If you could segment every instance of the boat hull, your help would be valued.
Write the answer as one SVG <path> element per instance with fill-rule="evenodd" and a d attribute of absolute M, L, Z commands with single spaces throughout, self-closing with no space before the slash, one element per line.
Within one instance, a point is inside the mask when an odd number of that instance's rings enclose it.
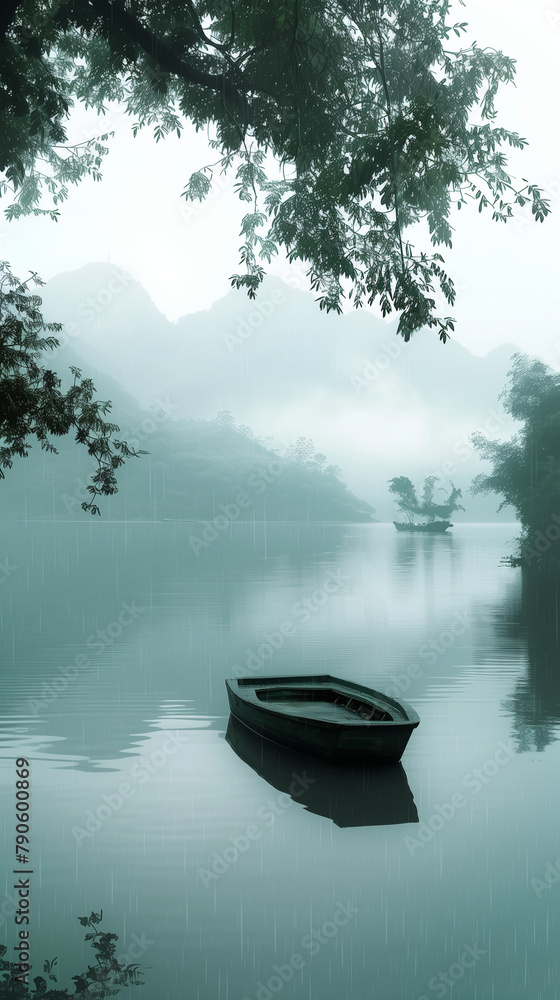
<path fill-rule="evenodd" d="M 454 525 L 446 521 L 439 521 L 437 522 L 430 522 L 426 524 L 411 524 L 404 522 L 393 522 L 394 525 L 397 531 L 404 532 L 417 532 L 438 533 L 442 533 Z"/>
<path fill-rule="evenodd" d="M 372 689 L 325 675 L 281 678 L 243 678 L 226 682 L 231 713 L 241 722 L 257 734 L 283 746 L 329 760 L 344 762 L 366 761 L 376 763 L 397 763 L 401 758 L 413 730 L 419 723 L 419 717 L 411 706 Z M 367 721 L 360 719 L 324 719 L 302 714 L 291 714 L 290 708 L 274 700 L 275 685 L 277 690 L 289 688 L 295 691 L 302 688 L 313 689 L 320 701 L 321 691 L 339 692 L 345 697 L 360 699 L 391 715 L 390 721 Z M 264 692 L 270 692 L 265 703 L 258 701 Z"/>

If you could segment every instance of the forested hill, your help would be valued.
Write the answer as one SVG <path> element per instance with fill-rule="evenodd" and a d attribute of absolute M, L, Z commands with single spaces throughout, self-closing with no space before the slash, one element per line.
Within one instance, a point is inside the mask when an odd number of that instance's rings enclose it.
<path fill-rule="evenodd" d="M 293 274 L 284 281 L 269 275 L 254 301 L 234 289 L 207 309 L 171 322 L 156 306 L 143 286 L 116 266 L 98 263 L 52 278 L 41 291 L 45 318 L 65 324 L 57 364 L 64 365 L 71 347 L 79 355 L 85 372 L 96 369 L 109 373 L 146 408 L 167 396 L 175 407 L 176 416 L 211 421 L 220 410 L 230 410 L 240 423 L 250 425 L 261 438 L 270 435 L 282 450 L 300 435 L 309 436 L 332 463 L 341 466 L 353 492 L 373 503 L 380 521 L 393 520 L 394 508 L 387 481 L 402 474 L 419 483 L 432 474 L 448 492 L 452 483 L 462 490 L 466 520 L 512 519 L 511 510 L 496 514 L 496 498 L 469 495 L 472 478 L 486 469 L 469 441 L 475 431 L 506 439 L 517 429 L 498 401 L 516 345 L 505 345 L 478 358 L 453 338 L 444 346 L 434 334 L 423 330 L 407 344 L 395 335 L 396 323 L 385 323 L 365 309 L 337 315 L 320 312 L 312 294 L 292 285 Z"/>
<path fill-rule="evenodd" d="M 177 419 L 176 408 L 166 398 L 156 399 L 151 410 L 143 410 L 116 382 L 87 365 L 87 374 L 96 383 L 96 397 L 114 402 L 110 418 L 121 427 L 116 436 L 138 450 L 142 449 L 150 453 L 127 461 L 118 474 L 119 493 L 100 500 L 101 516 L 108 519 L 196 519 L 212 521 L 216 516 L 232 520 L 311 521 L 372 521 L 373 507 L 355 497 L 340 478 L 340 470 L 327 466 L 325 456 L 313 457 L 305 447 L 296 449 L 296 457 L 282 458 L 253 438 L 249 427 L 237 428 L 229 413 L 212 421 Z M 0 516 L 59 519 L 86 519 L 92 516 L 80 510 L 96 463 L 70 438 L 52 439 L 60 454 L 51 456 L 35 443 L 26 458 L 17 458 L 0 485 Z M 81 363 L 68 347 L 63 354 L 63 366 Z M 51 361 L 62 375 L 61 358 Z"/>

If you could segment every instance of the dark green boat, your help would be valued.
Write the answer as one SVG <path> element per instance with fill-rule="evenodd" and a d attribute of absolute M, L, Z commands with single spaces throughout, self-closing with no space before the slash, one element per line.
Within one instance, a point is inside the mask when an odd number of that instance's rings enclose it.
<path fill-rule="evenodd" d="M 379 763 L 395 763 L 400 760 L 412 732 L 419 724 L 419 717 L 413 708 L 406 703 L 367 687 L 327 675 L 295 677 L 268 677 L 225 680 L 232 714 L 257 734 L 287 747 L 327 759 L 341 762 L 358 760 Z"/>
<path fill-rule="evenodd" d="M 453 527 L 452 523 L 445 521 L 436 521 L 423 524 L 413 524 L 406 522 L 392 522 L 398 531 L 417 532 L 441 533 L 447 530 L 448 528 Z"/>

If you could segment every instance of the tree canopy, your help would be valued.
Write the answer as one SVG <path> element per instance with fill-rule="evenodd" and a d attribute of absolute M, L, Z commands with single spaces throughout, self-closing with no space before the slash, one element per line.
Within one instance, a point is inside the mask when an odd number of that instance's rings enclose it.
<path fill-rule="evenodd" d="M 127 109 L 133 132 L 151 127 L 158 142 L 171 132 L 181 135 L 187 121 L 207 130 L 217 159 L 185 179 L 184 198 L 204 200 L 216 172 L 235 171 L 237 195 L 246 210 L 241 222 L 240 273 L 231 276 L 232 285 L 254 297 L 273 256 L 283 249 L 291 262 L 302 260 L 321 308 L 340 312 L 345 296 L 357 307 L 378 302 L 384 315 L 399 313 L 398 331 L 406 341 L 421 327 L 435 328 L 444 343 L 455 326 L 452 316 L 440 316 L 435 302 L 439 292 L 452 307 L 456 292 L 438 247 L 452 245 L 452 211 L 472 202 L 505 223 L 518 205 L 530 204 L 534 218 L 542 222 L 550 209 L 539 188 L 525 180 L 517 185 L 508 172 L 505 148 L 523 149 L 527 140 L 495 123 L 495 101 L 500 85 L 514 81 L 515 61 L 496 49 L 462 44 L 467 23 L 451 21 L 449 0 L 119 0 L 5 0 L 0 15 L 0 196 L 7 198 L 6 218 L 45 214 L 56 220 L 71 186 L 89 175 L 98 181 L 112 134 L 105 132 L 72 146 L 67 139 L 67 121 L 75 103 L 104 112 L 112 101 Z M 25 452 L 26 435 L 34 435 L 47 448 L 47 436 L 77 428 L 77 440 L 103 457 L 91 497 L 116 490 L 114 472 L 127 453 L 107 437 L 116 429 L 100 422 L 103 409 L 92 410 L 92 384 L 79 381 L 62 397 L 55 373 L 37 367 L 37 353 L 54 345 L 22 334 L 17 346 L 19 371 L 7 368 L 12 402 L 3 409 L 1 467 Z M 5 298 L 5 283 L 0 288 L 3 323 L 2 359 L 13 357 L 11 303 Z M 423 235 L 428 250 L 414 248 L 410 237 L 415 225 Z M 37 325 L 39 302 L 30 304 Z"/>
<path fill-rule="evenodd" d="M 339 311 L 346 294 L 356 306 L 378 301 L 384 314 L 399 312 L 399 331 L 406 340 L 422 326 L 435 327 L 444 341 L 453 327 L 452 317 L 438 316 L 434 296 L 439 289 L 450 306 L 456 293 L 437 247 L 452 245 L 451 210 L 472 201 L 499 221 L 507 221 L 516 206 L 530 202 L 535 219 L 542 221 L 550 209 L 539 188 L 525 181 L 518 188 L 508 173 L 504 147 L 524 148 L 526 139 L 496 124 L 495 98 L 501 84 L 514 81 L 515 61 L 499 51 L 473 43 L 461 49 L 466 22 L 451 22 L 448 0 L 205 0 L 44 0 L 7 0 L 0 20 L 2 105 L 0 121 L 3 193 L 12 192 L 8 218 L 31 212 L 47 212 L 56 217 L 69 186 L 89 174 L 99 179 L 108 134 L 70 148 L 66 143 L 65 119 L 75 101 L 102 111 L 111 100 L 122 103 L 131 117 L 134 130 L 152 126 L 157 141 L 191 121 L 199 129 L 211 126 L 217 160 L 189 177 L 184 197 L 204 199 L 215 171 L 236 170 L 238 197 L 248 205 L 241 224 L 243 273 L 232 276 L 232 283 L 254 296 L 264 274 L 264 266 L 282 246 L 291 260 L 303 260 L 322 308 Z M 410 228 L 423 221 L 435 251 L 416 250 L 410 240 Z M 273 176 L 272 157 L 282 167 L 282 176 Z M 47 208 L 40 205 L 43 193 L 52 198 Z"/>
<path fill-rule="evenodd" d="M 446 520 L 456 511 L 466 509 L 457 502 L 462 494 L 461 490 L 455 487 L 453 483 L 446 499 L 439 504 L 434 501 L 434 494 L 437 477 L 429 475 L 424 482 L 422 496 L 419 500 L 414 486 L 408 477 L 394 477 L 390 482 L 389 490 L 397 499 L 398 510 L 406 516 L 410 523 L 413 523 L 415 516 L 425 517 L 429 522 L 438 519 Z M 444 487 L 437 488 L 444 492 Z"/>
<path fill-rule="evenodd" d="M 543 556 L 547 562 L 560 556 L 560 373 L 554 371 L 542 361 L 519 353 L 514 356 L 507 383 L 500 397 L 508 413 L 523 426 L 510 441 L 490 441 L 479 433 L 473 436 L 473 442 L 482 458 L 492 463 L 492 473 L 478 475 L 473 482 L 472 493 L 499 493 L 503 498 L 498 510 L 507 505 L 512 505 L 522 526 L 521 552 L 516 562 L 531 566 Z"/>

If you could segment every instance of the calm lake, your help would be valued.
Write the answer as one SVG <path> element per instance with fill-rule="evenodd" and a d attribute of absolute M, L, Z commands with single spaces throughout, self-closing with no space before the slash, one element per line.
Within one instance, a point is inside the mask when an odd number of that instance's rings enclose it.
<path fill-rule="evenodd" d="M 43 959 L 58 956 L 61 984 L 65 985 L 94 958 L 76 918 L 103 909 L 103 929 L 119 934 L 119 954 L 142 965 L 146 985 L 122 994 L 147 1000 L 289 1000 L 414 1000 L 450 996 L 455 1000 L 551 1000 L 558 990 L 560 914 L 560 675 L 554 636 L 523 615 L 521 571 L 500 564 L 519 531 L 515 524 L 462 524 L 442 536 L 398 535 L 392 525 L 232 524 L 209 545 L 192 544 L 203 526 L 185 523 L 110 523 L 85 519 L 78 523 L 3 522 L 0 526 L 2 813 L 5 883 L 0 881 L 0 939 L 12 949 L 17 937 L 14 919 L 15 759 L 22 755 L 32 763 L 30 940 L 33 976 L 42 974 Z M 421 715 L 399 768 L 386 773 L 328 768 L 261 744 L 228 725 L 227 676 L 323 672 L 401 694 Z"/>

